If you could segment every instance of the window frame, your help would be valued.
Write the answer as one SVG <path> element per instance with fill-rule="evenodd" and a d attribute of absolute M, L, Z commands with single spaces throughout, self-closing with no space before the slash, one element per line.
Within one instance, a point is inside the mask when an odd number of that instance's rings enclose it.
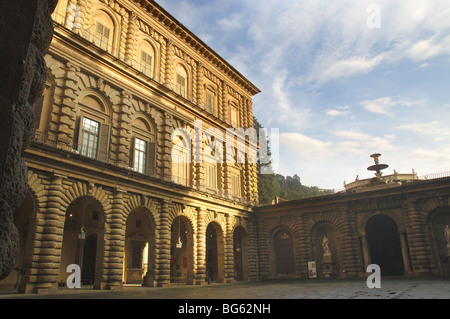
<path fill-rule="evenodd" d="M 178 138 L 177 142 L 172 141 L 172 148 L 171 157 L 177 156 L 176 160 L 173 158 L 171 158 L 171 178 L 172 182 L 182 185 L 187 186 L 192 186 L 190 178 L 191 171 L 190 170 L 191 159 L 189 158 L 190 154 L 189 150 L 186 149 L 185 143 L 182 139 Z"/>
<path fill-rule="evenodd" d="M 156 173 L 156 151 L 157 153 L 156 142 L 155 129 L 153 123 L 149 121 L 146 117 L 141 115 L 136 117 L 132 122 L 131 127 L 132 127 L 130 152 L 129 159 L 130 163 L 129 164 L 129 168 L 139 173 L 154 177 Z M 146 143 L 146 150 L 144 158 L 145 159 L 145 163 L 141 170 L 136 169 L 136 140 L 140 140 Z M 142 121 L 146 127 L 145 128 L 141 128 L 135 124 L 136 119 Z"/>
<path fill-rule="evenodd" d="M 106 51 L 111 52 L 112 50 L 112 42 L 114 30 L 115 29 L 97 20 L 95 22 L 95 28 L 94 37 L 93 41 L 95 45 Z M 108 32 L 108 36 L 106 37 L 104 34 L 105 30 L 109 31 Z M 99 36 L 99 26 L 101 26 L 102 30 L 101 29 L 101 33 Z M 102 44 L 106 43 L 106 48 Z M 106 42 L 104 41 L 107 37 Z"/>
<path fill-rule="evenodd" d="M 139 56 L 139 71 L 149 77 L 153 78 L 154 76 L 154 67 L 155 59 L 154 54 L 152 54 L 148 52 L 141 48 Z M 145 62 L 143 62 L 143 55 L 145 55 Z M 147 62 L 148 58 L 150 58 L 151 62 L 149 63 Z"/>
<path fill-rule="evenodd" d="M 97 159 L 100 135 L 101 123 L 91 118 L 83 115 L 80 119 L 79 145 L 79 153 L 84 156 L 91 158 Z M 92 132 L 88 129 L 86 129 L 85 125 L 85 121 L 92 122 L 96 124 L 96 132 Z M 90 137 L 93 137 L 94 141 L 91 141 Z M 87 139 L 87 143 L 83 143 L 86 141 Z M 89 144 L 93 143 L 93 145 Z M 87 138 L 84 137 L 87 136 Z"/>

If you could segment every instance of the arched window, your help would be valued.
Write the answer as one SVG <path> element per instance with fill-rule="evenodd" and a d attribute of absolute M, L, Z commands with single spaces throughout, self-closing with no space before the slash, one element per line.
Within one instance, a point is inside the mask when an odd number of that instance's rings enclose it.
<path fill-rule="evenodd" d="M 232 168 L 230 171 L 230 177 L 231 181 L 230 190 L 231 195 L 241 197 L 242 195 L 242 179 L 240 171 L 237 169 Z"/>
<path fill-rule="evenodd" d="M 229 108 L 229 124 L 233 127 L 238 127 L 239 125 L 239 118 L 238 107 L 236 103 L 235 102 L 231 102 Z"/>
<path fill-rule="evenodd" d="M 155 53 L 154 49 L 152 45 L 146 41 L 142 41 L 140 44 L 139 48 L 139 68 L 138 66 L 139 71 L 152 78 L 154 77 L 155 65 Z"/>
<path fill-rule="evenodd" d="M 185 68 L 180 64 L 179 63 L 176 67 L 175 82 L 175 92 L 180 95 L 184 97 L 187 97 L 187 82 L 188 76 Z"/>
<path fill-rule="evenodd" d="M 274 262 L 274 270 L 276 275 L 291 274 L 295 274 L 295 266 L 293 245 L 293 241 L 291 233 L 288 229 L 281 229 L 274 234 L 273 240 Z"/>
<path fill-rule="evenodd" d="M 190 166 L 191 160 L 190 143 L 187 137 L 180 134 L 181 135 L 174 135 L 172 142 L 173 143 L 171 155 L 172 167 L 172 181 L 181 185 L 190 186 Z"/>
<path fill-rule="evenodd" d="M 156 146 L 153 126 L 145 119 L 138 117 L 132 123 L 132 144 L 130 158 L 130 167 L 134 170 L 140 173 L 152 176 L 155 176 L 156 156 Z"/>
<path fill-rule="evenodd" d="M 228 172 L 229 179 L 228 194 L 233 196 L 242 197 L 244 192 L 243 189 L 243 175 L 242 173 L 244 169 L 242 162 L 246 160 L 240 147 L 231 147 L 227 146 L 227 162 L 228 164 L 226 168 Z"/>
<path fill-rule="evenodd" d="M 110 121 L 109 112 L 102 101 L 97 97 L 93 95 L 87 95 L 79 101 L 80 110 L 78 136 L 78 142 L 77 149 L 80 154 L 85 156 L 106 162 L 109 158 L 109 150 L 111 126 Z"/>
<path fill-rule="evenodd" d="M 210 85 L 207 85 L 206 88 L 205 92 L 206 96 L 205 97 L 206 103 L 205 108 L 206 106 L 206 111 L 214 115 L 217 115 L 216 109 L 217 101 L 217 97 L 215 88 Z"/>
<path fill-rule="evenodd" d="M 52 109 L 54 98 L 55 82 L 53 76 L 48 72 L 47 78 L 44 89 L 41 96 L 37 98 L 33 106 L 35 131 L 36 129 L 35 137 L 38 141 L 43 142 L 46 140 L 50 122 Z"/>
<path fill-rule="evenodd" d="M 113 48 L 114 30 L 114 23 L 110 16 L 103 11 L 99 9 L 95 14 L 94 30 L 92 30 L 93 34 L 93 43 L 102 49 L 111 53 Z"/>

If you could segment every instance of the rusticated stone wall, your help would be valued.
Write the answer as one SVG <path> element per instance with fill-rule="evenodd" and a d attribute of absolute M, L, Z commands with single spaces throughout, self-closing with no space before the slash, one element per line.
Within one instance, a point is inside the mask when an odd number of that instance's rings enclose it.
<path fill-rule="evenodd" d="M 417 181 L 382 190 L 357 193 L 343 193 L 308 199 L 288 201 L 275 205 L 255 208 L 257 225 L 259 277 L 263 279 L 284 277 L 309 278 L 308 261 L 315 261 L 318 269 L 318 278 L 323 277 L 322 266 L 323 250 L 320 242 L 325 234 L 328 238 L 332 254 L 333 270 L 332 275 L 338 278 L 361 277 L 365 276 L 367 265 L 374 263 L 374 257 L 395 269 L 397 275 L 414 276 L 431 275 L 450 276 L 450 239 L 445 238 L 445 227 L 450 224 L 450 177 L 441 179 Z M 292 239 L 292 245 L 288 247 L 289 253 L 293 256 L 291 272 L 287 273 L 280 273 L 277 268 L 277 258 L 281 255 L 286 256 L 286 245 L 283 252 L 277 251 L 275 236 L 279 230 L 285 231 L 285 239 Z M 381 238 L 373 238 L 373 231 L 369 234 L 369 227 L 373 228 L 377 218 L 386 224 L 378 224 Z M 394 255 L 390 246 L 396 245 L 393 240 L 383 242 L 382 236 L 394 236 L 398 248 Z M 388 220 L 394 226 L 394 233 L 383 233 L 382 229 L 388 225 Z M 382 274 L 394 274 L 391 268 L 381 267 Z M 397 265 L 391 264 L 388 258 L 394 258 L 398 261 Z M 377 252 L 372 251 L 377 240 Z"/>
<path fill-rule="evenodd" d="M 29 143 L 33 133 L 33 120 L 32 105 L 43 89 L 46 77 L 46 66 L 43 56 L 49 47 L 52 37 L 53 23 L 50 16 L 56 6 L 57 0 L 19 1 L 12 1 L 1 0 L 0 5 L 0 56 L 1 64 L 0 77 L 1 91 L 0 96 L 2 123 L 1 127 L 0 164 L 1 173 L 0 188 L 0 280 L 6 277 L 10 272 L 16 261 L 18 250 L 18 235 L 17 230 L 13 223 L 13 211 L 23 200 L 27 192 L 27 169 L 21 154 Z"/>

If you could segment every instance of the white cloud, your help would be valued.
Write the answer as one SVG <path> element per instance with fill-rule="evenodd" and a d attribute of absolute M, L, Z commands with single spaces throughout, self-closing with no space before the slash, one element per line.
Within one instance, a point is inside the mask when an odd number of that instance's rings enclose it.
<path fill-rule="evenodd" d="M 416 104 L 423 102 L 421 101 L 413 101 L 398 99 L 400 100 L 395 100 L 390 97 L 384 97 L 370 100 L 365 100 L 360 103 L 367 111 L 378 114 L 393 116 L 394 112 L 393 107 L 398 105 L 407 106 L 412 106 Z"/>
<path fill-rule="evenodd" d="M 380 0 L 342 0 L 338 1 L 320 0 L 273 0 L 211 1 L 156 0 L 263 91 L 253 98 L 253 112 L 265 127 L 278 127 L 285 132 L 280 135 L 280 166 L 284 174 L 298 173 L 307 184 L 320 186 L 341 185 L 342 181 L 358 174 L 373 162 L 368 156 L 376 150 L 389 156 L 388 165 L 391 161 L 400 172 L 413 167 L 424 171 L 428 164 L 432 173 L 448 167 L 450 151 L 442 151 L 442 146 L 450 137 L 450 133 L 444 121 L 449 111 L 448 94 L 439 87 L 447 67 L 441 58 L 450 55 L 450 3 L 446 0 L 414 0 L 402 1 Z M 381 12 L 381 29 L 367 28 L 367 7 L 372 3 L 379 5 Z M 422 79 L 422 74 L 436 72 L 436 76 Z M 433 86 L 440 91 L 434 95 Z"/>
<path fill-rule="evenodd" d="M 312 138 L 300 133 L 280 133 L 280 148 L 282 148 L 287 152 L 291 153 L 300 158 L 308 158 L 313 159 L 319 157 L 323 158 L 325 156 L 331 151 L 332 147 L 332 142 L 327 142 L 321 141 L 317 139 Z M 282 156 L 281 152 L 279 156 Z"/>
<path fill-rule="evenodd" d="M 343 116 L 351 114 L 351 113 L 349 110 L 350 106 L 348 105 L 344 105 L 342 106 L 338 106 L 334 109 L 330 109 L 325 111 L 326 114 L 332 117 Z"/>
<path fill-rule="evenodd" d="M 359 57 L 351 57 L 347 59 L 333 61 L 329 61 L 327 66 L 325 68 L 320 64 L 320 69 L 315 72 L 309 77 L 309 81 L 320 83 L 328 82 L 335 79 L 347 77 L 367 73 L 373 70 L 377 65 L 381 63 L 382 59 L 383 59 L 381 54 L 373 58 Z"/>
<path fill-rule="evenodd" d="M 437 142 L 445 140 L 450 139 L 450 128 L 444 126 L 438 121 L 432 121 L 428 122 L 410 123 L 398 126 L 398 129 L 413 132 L 423 136 L 431 137 L 433 141 Z"/>

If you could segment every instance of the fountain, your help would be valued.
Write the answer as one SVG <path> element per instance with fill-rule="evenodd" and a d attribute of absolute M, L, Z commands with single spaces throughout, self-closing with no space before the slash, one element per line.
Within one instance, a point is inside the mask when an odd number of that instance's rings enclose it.
<path fill-rule="evenodd" d="M 382 174 L 382 172 L 381 171 L 389 167 L 389 165 L 385 164 L 380 164 L 379 161 L 379 157 L 383 154 L 377 153 L 373 153 L 375 154 L 370 155 L 370 157 L 374 158 L 375 165 L 369 166 L 367 169 L 367 170 L 372 171 L 376 171 L 375 175 L 377 178 L 381 178 Z"/>

